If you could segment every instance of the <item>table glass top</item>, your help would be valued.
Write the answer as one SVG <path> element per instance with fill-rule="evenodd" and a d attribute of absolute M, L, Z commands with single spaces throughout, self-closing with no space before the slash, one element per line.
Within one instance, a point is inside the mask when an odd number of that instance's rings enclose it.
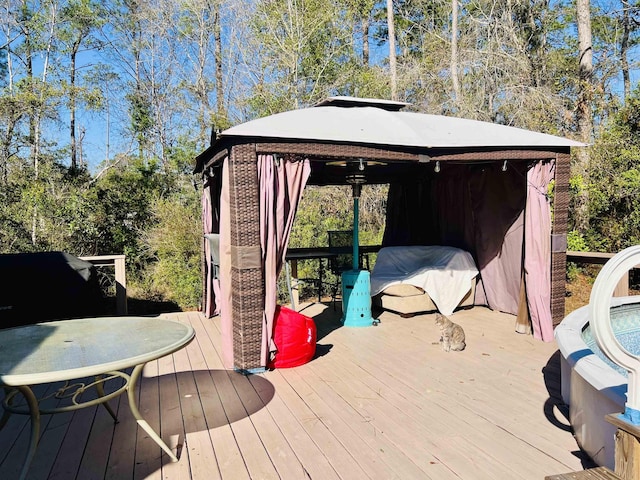
<path fill-rule="evenodd" d="M 26 385 L 72 379 L 128 368 L 169 354 L 185 346 L 195 336 L 192 327 L 172 320 L 148 317 L 99 317 L 94 318 L 49 322 L 0 330 L 0 385 Z"/>

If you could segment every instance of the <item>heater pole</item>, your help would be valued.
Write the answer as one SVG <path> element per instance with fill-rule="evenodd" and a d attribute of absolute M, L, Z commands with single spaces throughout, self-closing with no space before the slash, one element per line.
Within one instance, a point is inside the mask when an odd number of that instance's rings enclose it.
<path fill-rule="evenodd" d="M 353 235 L 353 259 L 352 263 L 354 271 L 359 269 L 359 234 L 358 230 L 359 222 L 359 197 L 354 197 L 354 212 Z"/>
<path fill-rule="evenodd" d="M 351 180 L 353 196 L 353 253 L 352 270 L 342 271 L 342 307 L 343 311 L 342 320 L 343 325 L 355 327 L 377 325 L 378 321 L 372 318 L 371 313 L 370 276 L 368 271 L 360 269 L 359 256 L 359 199 L 362 187 L 365 180 L 364 173 L 351 175 Z M 364 161 L 360 159 L 359 171 L 364 172 Z"/>
<path fill-rule="evenodd" d="M 353 225 L 353 255 L 352 264 L 353 270 L 359 270 L 359 199 L 361 191 L 362 186 L 359 182 L 352 185 L 353 200 L 354 204 Z"/>

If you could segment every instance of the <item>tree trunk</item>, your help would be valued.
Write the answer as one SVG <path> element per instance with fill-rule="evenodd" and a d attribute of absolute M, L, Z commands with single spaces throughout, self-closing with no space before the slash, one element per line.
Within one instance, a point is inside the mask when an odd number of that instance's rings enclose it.
<path fill-rule="evenodd" d="M 214 40 L 215 62 L 216 94 L 216 102 L 217 114 L 226 118 L 224 111 L 224 99 L 223 76 L 222 53 L 221 27 L 220 22 L 220 3 L 216 1 L 214 8 Z"/>
<path fill-rule="evenodd" d="M 389 59 L 390 75 L 391 97 L 392 100 L 397 100 L 397 83 L 396 60 L 395 28 L 394 22 L 393 1 L 391 0 L 387 0 L 387 16 L 389 44 Z"/>
<path fill-rule="evenodd" d="M 70 68 L 70 86 L 69 93 L 70 137 L 70 166 L 72 171 L 77 170 L 77 154 L 76 131 L 76 117 L 75 119 L 76 109 L 75 78 L 76 76 L 76 56 L 79 44 L 74 44 L 70 58 L 71 63 Z"/>
<path fill-rule="evenodd" d="M 456 108 L 458 109 L 462 99 L 458 75 L 458 0 L 452 0 L 452 14 L 451 37 L 451 51 L 450 70 Z"/>
<path fill-rule="evenodd" d="M 593 128 L 593 124 L 591 104 L 593 91 L 592 84 L 593 70 L 592 55 L 593 57 L 590 12 L 590 0 L 577 0 L 577 21 L 579 56 L 579 87 L 578 102 L 576 108 L 576 116 L 578 132 L 582 141 L 586 143 L 590 142 Z M 578 148 L 576 156 L 576 169 L 575 173 L 581 177 L 582 187 L 576 198 L 575 225 L 579 233 L 585 233 L 589 226 L 589 153 L 587 148 Z"/>
<path fill-rule="evenodd" d="M 620 47 L 621 67 L 623 80 L 624 102 L 629 97 L 631 92 L 628 56 L 630 29 L 630 20 L 629 13 L 630 5 L 627 0 L 621 0 L 623 13 L 622 18 L 622 28 L 623 30 Z"/>
<path fill-rule="evenodd" d="M 370 20 L 368 17 L 362 19 L 362 65 L 366 67 L 369 65 L 370 55 L 369 35 L 370 25 Z"/>

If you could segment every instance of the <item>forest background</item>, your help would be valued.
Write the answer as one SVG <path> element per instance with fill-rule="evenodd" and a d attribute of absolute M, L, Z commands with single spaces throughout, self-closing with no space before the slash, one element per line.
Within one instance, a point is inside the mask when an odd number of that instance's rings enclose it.
<path fill-rule="evenodd" d="M 409 101 L 411 110 L 483 120 L 574 138 L 592 146 L 573 152 L 569 249 L 614 252 L 640 241 L 640 90 L 638 85 L 640 10 L 637 0 L 401 0 L 66 0 L 0 0 L 0 253 L 59 250 L 78 255 L 126 254 L 132 296 L 170 301 L 184 309 L 198 308 L 201 300 L 201 255 L 200 178 L 193 175 L 194 157 L 209 145 L 212 132 L 264 115 L 309 106 L 333 94 Z M 307 189 L 296 223 L 290 246 L 326 246 L 326 230 L 351 227 L 350 190 L 325 187 Z M 360 204 L 362 243 L 379 243 L 384 225 L 386 186 L 365 186 Z"/>

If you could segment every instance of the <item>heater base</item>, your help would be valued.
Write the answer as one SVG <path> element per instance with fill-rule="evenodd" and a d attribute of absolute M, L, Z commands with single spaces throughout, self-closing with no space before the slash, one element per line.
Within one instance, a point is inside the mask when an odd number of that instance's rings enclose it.
<path fill-rule="evenodd" d="M 342 273 L 342 304 L 343 314 L 341 320 L 344 326 L 355 327 L 360 327 L 376 325 L 379 321 L 373 318 L 371 312 L 370 279 L 370 272 L 366 270 L 350 270 Z"/>

